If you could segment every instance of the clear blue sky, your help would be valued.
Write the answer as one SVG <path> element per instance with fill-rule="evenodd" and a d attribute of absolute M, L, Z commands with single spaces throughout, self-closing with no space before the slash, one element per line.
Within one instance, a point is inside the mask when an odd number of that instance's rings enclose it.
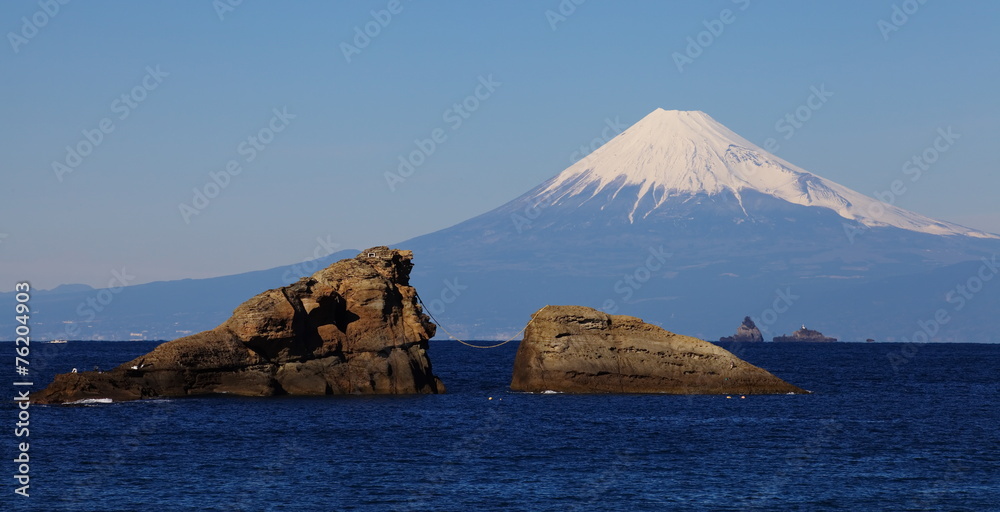
<path fill-rule="evenodd" d="M 354 44 L 355 27 L 377 30 L 370 11 L 387 9 L 391 2 L 287 2 L 248 0 L 220 17 L 212 0 L 177 2 L 71 2 L 49 17 L 36 0 L 0 3 L 2 94 L 0 218 L 0 290 L 26 278 L 42 289 L 69 282 L 104 286 L 124 266 L 133 282 L 222 275 L 301 262 L 319 249 L 317 237 L 347 249 L 389 244 L 452 225 L 508 201 L 567 167 L 578 148 L 599 136 L 609 118 L 630 125 L 655 108 L 701 110 L 757 144 L 778 137 L 780 157 L 871 196 L 903 177 L 902 164 L 933 145 L 937 129 L 949 127 L 962 136 L 896 200 L 904 209 L 1000 233 L 996 149 L 1000 134 L 998 2 L 929 0 L 884 38 L 879 19 L 892 23 L 893 5 L 916 4 L 913 0 L 633 2 L 587 1 L 558 21 L 559 2 L 405 1 L 384 27 L 348 63 L 341 43 Z M 233 159 L 241 165 L 239 174 L 187 224 L 179 210 Z M 390 190 L 384 175 L 438 128 L 445 137 L 407 179 Z M 775 123 L 807 102 L 811 87 L 823 86 L 833 95 L 786 141 Z M 113 129 L 75 169 L 58 177 L 52 162 L 67 162 L 66 146 L 76 146 L 107 117 Z M 272 123 L 273 108 L 296 116 L 272 125 L 281 129 L 251 162 L 239 145 Z M 481 78 L 491 76 L 499 84 L 457 128 L 452 105 L 476 93 Z M 680 72 L 673 57 L 706 30 L 705 22 L 724 29 Z M 733 10 L 728 23 L 713 23 L 725 9 Z M 133 94 L 144 99 L 129 106 L 120 97 Z"/>

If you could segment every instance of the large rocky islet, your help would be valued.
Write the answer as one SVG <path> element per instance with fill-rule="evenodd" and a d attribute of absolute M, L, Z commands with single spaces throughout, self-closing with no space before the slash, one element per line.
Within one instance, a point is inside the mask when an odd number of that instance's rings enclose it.
<path fill-rule="evenodd" d="M 432 372 L 427 348 L 436 328 L 417 303 L 416 291 L 409 283 L 412 252 L 375 246 L 352 259 L 342 260 L 286 287 L 265 291 L 241 304 L 227 321 L 216 328 L 162 344 L 149 353 L 105 372 L 93 371 L 59 374 L 46 389 L 32 395 L 37 403 L 61 403 L 92 399 L 128 400 L 224 393 L 244 396 L 299 395 L 441 393 L 446 388 Z"/>

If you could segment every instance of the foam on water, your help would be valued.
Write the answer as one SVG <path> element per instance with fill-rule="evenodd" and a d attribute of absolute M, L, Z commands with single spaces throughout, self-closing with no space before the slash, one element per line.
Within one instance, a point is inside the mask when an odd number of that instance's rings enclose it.
<path fill-rule="evenodd" d="M 113 403 L 113 400 L 109 398 L 95 398 L 93 399 L 84 399 L 72 402 L 68 402 L 64 405 L 85 405 L 106 404 Z"/>

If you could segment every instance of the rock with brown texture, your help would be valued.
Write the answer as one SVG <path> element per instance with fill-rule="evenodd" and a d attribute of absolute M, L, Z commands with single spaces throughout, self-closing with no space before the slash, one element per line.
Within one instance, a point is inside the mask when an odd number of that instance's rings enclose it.
<path fill-rule="evenodd" d="M 808 393 L 741 359 L 720 347 L 699 339 L 672 333 L 657 326 L 644 323 L 641 319 L 622 315 L 609 315 L 594 309 L 580 306 L 547 306 L 533 314 L 516 354 L 511 390 L 534 392 L 552 391 L 572 393 L 657 393 L 680 394 L 767 394 Z"/>
<path fill-rule="evenodd" d="M 375 246 L 352 259 L 341 260 L 289 286 L 265 291 L 238 306 L 230 319 L 214 329 L 165 343 L 147 354 L 105 372 L 58 374 L 51 385 L 31 397 L 37 403 L 60 403 L 108 397 L 114 401 L 224 393 L 247 396 L 298 395 L 444 393 L 444 385 L 433 375 L 426 349 L 436 329 L 417 303 L 415 288 L 409 286 L 412 252 Z"/>

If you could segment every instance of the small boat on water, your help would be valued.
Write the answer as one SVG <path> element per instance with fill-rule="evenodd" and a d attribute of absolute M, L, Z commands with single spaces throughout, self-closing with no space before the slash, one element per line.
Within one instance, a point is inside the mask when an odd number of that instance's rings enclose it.
<path fill-rule="evenodd" d="M 61 344 L 68 343 L 68 340 L 53 340 L 48 343 L 52 344 Z"/>

